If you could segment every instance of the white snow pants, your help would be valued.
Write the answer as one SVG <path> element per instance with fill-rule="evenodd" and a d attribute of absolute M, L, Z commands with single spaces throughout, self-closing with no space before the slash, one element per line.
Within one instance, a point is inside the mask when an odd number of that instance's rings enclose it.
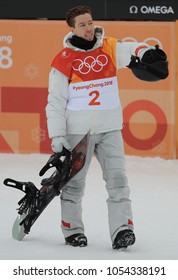
<path fill-rule="evenodd" d="M 108 194 L 107 204 L 108 206 L 108 217 L 110 234 L 112 242 L 113 242 L 118 232 L 128 228 L 133 229 L 131 202 L 129 198 L 130 191 L 125 171 L 125 160 L 122 136 L 121 131 L 118 130 L 105 133 L 90 135 L 88 148 L 85 166 L 66 186 L 63 190 L 61 196 L 61 217 L 62 221 L 61 225 L 64 236 L 64 238 L 76 233 L 84 233 L 84 225 L 82 221 L 82 198 L 84 194 L 86 176 L 93 155 L 94 153 L 101 166 L 103 174 L 103 178 L 106 183 L 106 187 Z M 84 135 L 67 135 L 66 138 L 72 149 L 82 138 Z"/>

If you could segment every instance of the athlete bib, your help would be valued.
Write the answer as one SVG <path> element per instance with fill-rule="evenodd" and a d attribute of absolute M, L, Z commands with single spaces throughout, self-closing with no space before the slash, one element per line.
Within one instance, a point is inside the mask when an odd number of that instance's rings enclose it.
<path fill-rule="evenodd" d="M 112 109 L 118 107 L 119 103 L 118 88 L 117 77 L 111 77 L 113 78 L 108 78 L 90 81 L 77 83 L 73 83 L 69 85 L 69 92 L 70 96 L 67 108 L 71 110 L 93 110 Z"/>
<path fill-rule="evenodd" d="M 116 65 L 116 47 L 117 39 L 113 38 L 105 38 L 101 47 L 97 49 L 86 52 L 81 52 L 66 48 L 59 53 L 52 62 L 51 66 L 55 68 L 61 72 L 69 78 L 69 99 L 68 103 L 67 108 L 71 110 L 95 110 L 112 109 L 118 107 L 120 102 L 118 92 L 117 72 Z"/>

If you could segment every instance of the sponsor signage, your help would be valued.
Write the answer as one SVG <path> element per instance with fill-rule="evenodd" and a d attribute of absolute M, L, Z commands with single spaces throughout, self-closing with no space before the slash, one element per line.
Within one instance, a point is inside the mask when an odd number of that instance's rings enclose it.
<path fill-rule="evenodd" d="M 178 19 L 178 5 L 176 0 L 116 0 L 86 0 L 81 4 L 90 6 L 93 12 L 94 19 L 99 20 L 143 20 L 166 21 L 173 21 Z M 2 19 L 37 19 L 41 18 L 46 19 L 58 19 L 62 20 L 65 19 L 66 11 L 73 6 L 80 4 L 77 0 L 68 0 L 64 1 L 48 0 L 44 1 L 42 0 L 38 0 L 38 6 L 35 0 L 29 0 L 25 1 L 25 5 L 23 0 L 14 1 L 8 0 L 1 0 L 0 17 Z"/>
<path fill-rule="evenodd" d="M 69 30 L 64 21 L 24 20 L 22 25 L 22 20 L 0 20 L 0 153 L 51 153 L 51 141 L 48 136 L 45 109 L 47 103 L 48 87 L 48 79 L 51 63 L 56 55 L 63 48 L 63 38 Z M 148 156 L 168 158 L 175 158 L 175 146 L 177 137 L 175 127 L 178 116 L 176 91 L 175 87 L 176 79 L 175 49 L 178 44 L 175 30 L 176 22 L 163 22 L 97 21 L 97 25 L 104 26 L 105 34 L 123 41 L 144 42 L 150 45 L 159 44 L 160 48 L 165 50 L 169 60 L 169 68 L 170 74 L 167 79 L 152 83 L 138 80 L 128 68 L 119 69 L 118 73 L 119 87 L 119 95 L 123 109 L 124 121 L 123 136 L 126 155 Z M 84 106 L 89 106 L 93 111 L 95 107 L 105 108 L 111 108 L 117 105 L 118 99 L 112 98 L 113 89 L 116 85 L 116 80 L 108 78 L 103 80 L 99 78 L 94 82 L 73 84 L 72 93 L 75 98 L 80 93 L 87 94 L 86 88 L 92 89 Z M 88 74 L 93 70 L 97 76 L 105 67 L 109 58 L 105 55 L 88 56 L 85 60 L 75 60 L 73 66 L 78 76 Z M 106 88 L 110 89 L 111 97 L 109 101 L 106 95 Z M 78 104 L 74 102 L 68 105 L 76 108 Z M 68 51 L 62 53 L 63 57 L 68 58 Z M 121 121 L 115 118 L 114 122 Z"/>
<path fill-rule="evenodd" d="M 123 1 L 121 6 L 120 4 L 119 6 L 119 2 L 113 1 L 112 0 L 108 2 L 108 15 L 107 13 L 108 18 L 111 18 L 119 20 L 150 20 L 165 21 L 169 21 L 178 19 L 178 13 L 176 8 L 178 5 L 176 1 L 170 0 L 171 1 L 165 0 L 127 0 Z M 121 4 L 121 0 L 120 3 Z"/>

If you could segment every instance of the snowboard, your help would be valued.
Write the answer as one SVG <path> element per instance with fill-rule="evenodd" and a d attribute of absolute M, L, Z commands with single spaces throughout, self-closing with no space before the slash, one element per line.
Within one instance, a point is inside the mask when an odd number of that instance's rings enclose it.
<path fill-rule="evenodd" d="M 3 181 L 6 186 L 15 188 L 24 192 L 25 196 L 18 202 L 19 207 L 18 209 L 18 215 L 14 222 L 12 229 L 12 237 L 17 240 L 22 240 L 26 234 L 30 232 L 31 228 L 36 221 L 44 210 L 53 199 L 60 194 L 61 191 L 65 186 L 83 167 L 85 163 L 87 152 L 89 133 L 89 131 L 82 139 L 74 148 L 72 151 L 68 151 L 64 147 L 62 153 L 55 153 L 51 155 L 48 161 L 40 171 L 38 176 L 43 176 L 47 170 L 55 166 L 55 170 L 49 178 L 42 179 L 40 190 L 31 182 L 23 182 L 8 178 Z"/>

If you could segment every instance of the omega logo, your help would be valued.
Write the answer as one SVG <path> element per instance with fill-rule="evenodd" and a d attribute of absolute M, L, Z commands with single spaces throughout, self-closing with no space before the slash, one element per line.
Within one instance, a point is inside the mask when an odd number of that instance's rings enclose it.
<path fill-rule="evenodd" d="M 130 6 L 129 10 L 132 15 L 133 13 L 136 14 L 138 13 L 138 7 L 134 5 L 132 6 Z"/>
<path fill-rule="evenodd" d="M 143 14 L 174 14 L 174 10 L 173 10 L 172 6 L 166 7 L 168 6 L 145 6 L 147 5 L 141 6 L 139 9 L 137 6 L 133 5 L 131 7 L 130 5 L 129 12 L 131 14 L 138 14 L 138 12 L 142 13 Z"/>

